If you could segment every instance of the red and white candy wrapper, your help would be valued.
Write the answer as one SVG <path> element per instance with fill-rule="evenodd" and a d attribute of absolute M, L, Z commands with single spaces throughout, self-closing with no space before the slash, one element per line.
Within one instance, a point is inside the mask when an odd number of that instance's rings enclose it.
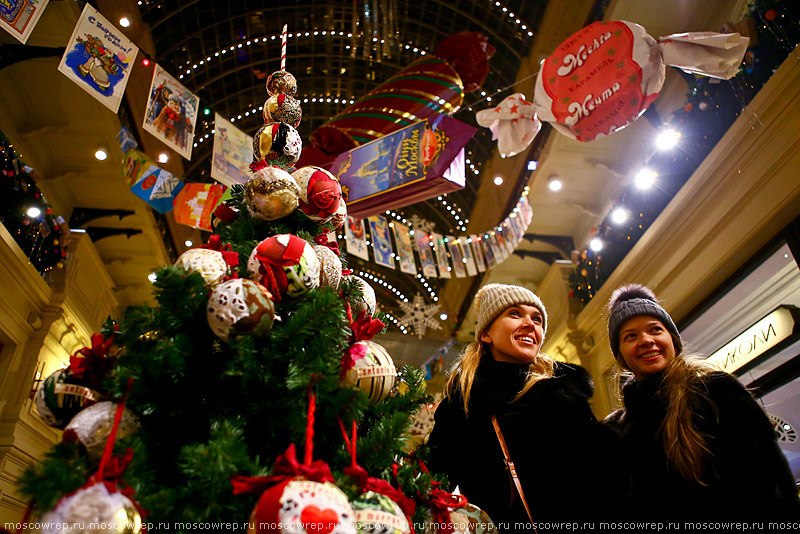
<path fill-rule="evenodd" d="M 523 93 L 515 93 L 502 101 L 497 107 L 476 112 L 476 120 L 479 125 L 490 129 L 493 135 L 492 139 L 498 141 L 498 149 L 503 156 L 507 157 L 516 155 L 527 147 L 543 126 L 536 115 L 534 104 L 526 100 Z"/>
<path fill-rule="evenodd" d="M 749 39 L 738 34 L 721 34 L 708 32 L 686 33 L 670 35 L 657 40 L 650 36 L 642 26 L 626 21 L 600 21 L 587 26 L 567 39 L 543 62 L 536 81 L 533 104 L 538 120 L 550 122 L 562 134 L 580 141 L 590 141 L 617 131 L 638 118 L 657 97 L 665 78 L 665 66 L 671 65 L 692 73 L 728 80 L 735 75 L 746 51 Z M 522 107 L 511 113 L 516 94 L 500 103 L 497 120 L 479 119 L 480 124 L 486 122 L 499 140 L 513 137 L 515 124 L 530 116 L 530 110 Z M 507 148 L 500 147 L 501 154 L 509 157 L 525 148 L 532 138 L 525 143 L 506 142 Z M 495 110 L 484 110 L 478 114 L 486 116 Z"/>

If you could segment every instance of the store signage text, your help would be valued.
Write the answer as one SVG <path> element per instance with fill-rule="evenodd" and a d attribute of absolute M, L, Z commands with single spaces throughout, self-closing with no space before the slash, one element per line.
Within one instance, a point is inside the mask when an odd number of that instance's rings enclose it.
<path fill-rule="evenodd" d="M 788 308 L 782 307 L 775 310 L 760 320 L 713 354 L 708 358 L 709 362 L 714 364 L 722 370 L 730 373 L 750 362 L 793 334 L 795 322 L 791 312 Z"/>

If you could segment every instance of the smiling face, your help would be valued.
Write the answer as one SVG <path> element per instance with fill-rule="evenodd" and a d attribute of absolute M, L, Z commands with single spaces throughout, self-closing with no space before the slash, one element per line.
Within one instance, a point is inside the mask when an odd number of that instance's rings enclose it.
<path fill-rule="evenodd" d="M 635 378 L 639 380 L 653 374 L 663 371 L 676 354 L 674 343 L 670 334 L 662 322 L 652 316 L 635 316 L 625 322 L 620 330 L 619 339 L 620 353 L 627 366 L 634 374 Z"/>
<path fill-rule="evenodd" d="M 539 352 L 543 338 L 543 330 L 544 318 L 539 309 L 532 305 L 519 304 L 507 308 L 496 317 L 485 331 L 480 335 L 480 340 L 489 345 L 493 359 L 497 361 L 515 363 L 530 363 L 535 360 Z"/>

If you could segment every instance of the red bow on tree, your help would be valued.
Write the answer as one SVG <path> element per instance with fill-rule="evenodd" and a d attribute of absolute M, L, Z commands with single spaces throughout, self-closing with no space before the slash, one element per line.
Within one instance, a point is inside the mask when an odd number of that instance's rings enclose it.
<path fill-rule="evenodd" d="M 335 482 L 329 467 L 323 460 L 312 461 L 308 466 L 297 461 L 295 444 L 290 444 L 285 453 L 277 457 L 273 471 L 274 475 L 263 477 L 250 477 L 235 475 L 231 477 L 234 494 L 249 493 L 261 493 L 270 487 L 286 480 L 299 477 L 304 479 L 322 483 L 327 482 Z"/>
<path fill-rule="evenodd" d="M 359 342 L 370 340 L 387 326 L 383 322 L 368 315 L 366 311 L 361 311 L 355 320 L 353 320 L 352 311 L 347 303 L 346 313 L 351 330 L 350 345 L 341 358 L 342 371 L 342 375 L 354 367 L 356 361 L 365 357 L 367 352 L 367 345 Z"/>
<path fill-rule="evenodd" d="M 106 357 L 108 351 L 114 339 L 114 334 L 104 341 L 102 334 L 96 333 L 91 336 L 92 347 L 83 347 L 70 357 L 69 372 L 73 377 L 84 380 L 92 389 L 97 389 L 102 381 L 113 365 L 113 361 Z"/>
<path fill-rule="evenodd" d="M 233 269 L 239 265 L 239 256 L 237 252 L 232 251 L 232 247 L 229 243 L 222 245 L 221 240 L 221 236 L 214 234 L 209 239 L 208 243 L 199 247 L 200 248 L 217 251 L 221 253 L 226 264 Z M 234 274 L 235 276 L 235 269 Z"/>
<path fill-rule="evenodd" d="M 220 203 L 215 209 L 213 213 L 214 216 L 219 219 L 226 223 L 231 223 L 235 221 L 238 217 L 238 212 L 230 207 L 224 203 Z"/>
<path fill-rule="evenodd" d="M 439 483 L 435 481 L 431 483 L 434 487 L 429 493 L 427 502 L 431 510 L 434 522 L 440 525 L 439 531 L 443 534 L 452 534 L 454 530 L 451 520 L 450 513 L 450 509 L 464 507 L 468 501 L 463 495 L 457 495 L 446 492 L 438 487 Z"/>
<path fill-rule="evenodd" d="M 341 254 L 337 241 L 328 241 L 326 233 L 322 233 L 314 238 L 315 243 L 319 245 L 325 246 L 329 248 L 338 256 L 342 255 Z"/>

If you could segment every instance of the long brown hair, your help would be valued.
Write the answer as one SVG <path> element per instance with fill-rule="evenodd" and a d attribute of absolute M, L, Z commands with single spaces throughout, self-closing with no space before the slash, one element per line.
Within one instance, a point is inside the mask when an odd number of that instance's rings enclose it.
<path fill-rule="evenodd" d="M 445 397 L 449 398 L 460 391 L 465 415 L 469 413 L 468 407 L 471 390 L 479 364 L 484 354 L 491 358 L 490 350 L 485 342 L 475 341 L 468 345 L 453 367 L 444 390 Z M 554 360 L 540 352 L 533 362 L 529 364 L 525 383 L 522 388 L 510 402 L 515 402 L 531 389 L 538 381 L 553 377 L 554 369 Z"/>
<path fill-rule="evenodd" d="M 708 479 L 713 477 L 713 454 L 709 446 L 709 436 L 697 428 L 692 414 L 698 404 L 708 403 L 715 412 L 716 407 L 709 397 L 704 383 L 706 378 L 710 373 L 718 370 L 696 355 L 682 356 L 682 342 L 671 333 L 676 354 L 665 368 L 656 396 L 663 401 L 667 408 L 665 417 L 659 429 L 660 437 L 665 454 L 670 464 L 683 478 L 704 486 L 708 485 Z M 621 355 L 617 353 L 616 358 L 619 366 L 629 371 Z"/>

